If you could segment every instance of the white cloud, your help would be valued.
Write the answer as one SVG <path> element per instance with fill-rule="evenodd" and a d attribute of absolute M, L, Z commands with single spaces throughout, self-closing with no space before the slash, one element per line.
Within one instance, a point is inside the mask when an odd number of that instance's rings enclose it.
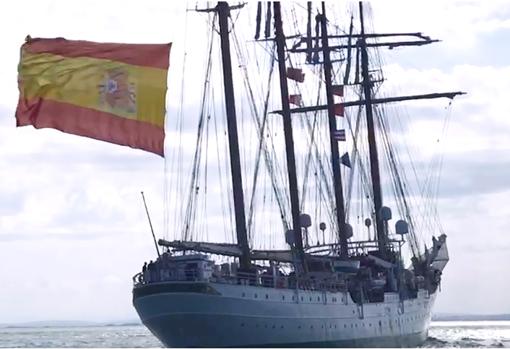
<path fill-rule="evenodd" d="M 435 69 L 419 70 L 415 68 L 404 68 L 396 64 L 386 66 L 385 71 L 386 76 L 390 77 L 384 86 L 388 86 L 388 95 L 407 95 L 432 92 L 465 91 L 467 95 L 457 97 L 452 103 L 451 110 L 448 106 L 449 101 L 445 99 L 434 101 L 419 101 L 405 103 L 411 128 L 407 138 L 410 145 L 423 146 L 428 139 L 428 145 L 433 145 L 441 133 L 444 121 L 448 114 L 452 113 L 448 130 L 448 137 L 441 141 L 446 143 L 443 147 L 444 151 L 450 153 L 464 153 L 470 151 L 483 150 L 492 151 L 508 149 L 510 145 L 507 138 L 506 133 L 510 126 L 510 119 L 505 116 L 510 115 L 510 108 L 507 102 L 507 94 L 510 89 L 510 80 L 501 77 L 510 76 L 510 66 L 500 67 L 465 65 L 457 65 L 446 71 Z M 491 132 L 491 137 L 485 136 Z"/>
<path fill-rule="evenodd" d="M 371 5 L 376 16 L 373 20 L 378 31 L 385 32 L 422 32 L 426 35 L 443 40 L 447 43 L 449 50 L 458 50 L 475 49 L 476 44 L 480 44 L 480 34 L 494 32 L 498 30 L 510 28 L 510 22 L 508 18 L 510 11 L 510 5 L 506 0 L 486 1 L 471 0 L 473 1 L 457 0 L 453 1 L 374 1 Z"/>

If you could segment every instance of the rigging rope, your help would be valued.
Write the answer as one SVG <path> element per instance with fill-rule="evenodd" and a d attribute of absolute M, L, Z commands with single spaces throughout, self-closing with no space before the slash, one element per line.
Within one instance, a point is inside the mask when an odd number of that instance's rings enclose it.
<path fill-rule="evenodd" d="M 285 196 L 280 188 L 278 180 L 276 176 L 277 171 L 275 170 L 270 151 L 267 147 L 265 136 L 265 131 L 267 124 L 269 102 L 269 98 L 271 90 L 271 83 L 275 64 L 275 51 L 273 46 L 270 64 L 270 69 L 267 84 L 267 89 L 262 115 L 258 111 L 257 105 L 250 82 L 247 69 L 245 64 L 240 66 L 243 77 L 243 81 L 248 94 L 251 110 L 252 117 L 257 127 L 258 143 L 255 166 L 252 185 L 252 190 L 248 216 L 248 231 L 250 243 L 253 243 L 253 220 L 255 209 L 255 197 L 258 180 L 258 175 L 260 167 L 260 161 L 261 155 L 263 155 L 267 169 L 269 173 L 273 190 L 277 201 L 284 230 L 288 230 L 290 225 L 286 216 L 285 206 L 283 198 Z M 240 43 L 236 34 L 234 32 L 234 45 L 239 61 L 243 61 Z M 274 145 L 272 150 L 274 153 Z M 272 137 L 269 138 L 272 142 Z"/>
<path fill-rule="evenodd" d="M 170 177 L 168 159 L 166 155 L 164 159 L 164 171 L 165 175 L 164 186 L 164 236 L 169 238 L 170 202 L 174 189 L 176 193 L 176 198 L 173 209 L 174 213 L 174 226 L 179 226 L 182 222 L 182 216 L 183 206 L 177 207 L 177 203 L 182 202 L 177 198 L 182 197 L 182 176 L 183 171 L 182 164 L 182 148 L 183 114 L 183 110 L 185 90 L 186 59 L 188 54 L 186 45 L 188 32 L 188 11 L 185 11 L 184 32 L 184 41 L 183 60 L 181 80 L 181 89 L 179 104 L 179 109 L 175 127 L 175 131 L 178 135 L 178 144 L 173 147 L 170 164 L 171 164 L 171 173 L 176 175 Z"/>
<path fill-rule="evenodd" d="M 213 22 L 209 36 L 209 45 L 208 56 L 201 103 L 201 108 L 197 130 L 197 137 L 195 149 L 195 153 L 193 161 L 191 177 L 189 187 L 187 205 L 182 230 L 182 240 L 191 240 L 192 236 L 193 228 L 192 224 L 195 222 L 196 212 L 196 203 L 199 188 L 198 185 L 198 180 L 200 169 L 201 149 L 204 120 L 206 113 L 206 104 L 208 95 L 209 81 L 212 64 L 213 34 L 215 31 L 215 24 L 216 12 L 214 15 Z"/>

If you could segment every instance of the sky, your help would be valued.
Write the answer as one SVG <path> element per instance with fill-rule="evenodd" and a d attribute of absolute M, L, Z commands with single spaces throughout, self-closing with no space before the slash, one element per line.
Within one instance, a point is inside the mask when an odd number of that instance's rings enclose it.
<path fill-rule="evenodd" d="M 58 37 L 108 42 L 149 43 L 182 42 L 185 17 L 191 29 L 185 33 L 192 48 L 203 43 L 200 33 L 193 32 L 193 23 L 203 23 L 205 19 L 190 12 L 186 15 L 182 3 L 167 1 L 116 1 L 82 1 L 79 5 L 65 0 L 42 1 L 26 0 L 4 4 L 0 14 L 0 32 L 2 36 L 2 54 L 0 58 L 0 263 L 0 323 L 50 320 L 123 321 L 138 318 L 131 304 L 132 277 L 145 261 L 154 258 L 155 253 L 140 194 L 145 191 L 157 235 L 163 230 L 165 180 L 163 159 L 150 153 L 78 137 L 47 129 L 37 131 L 31 127 L 16 128 L 14 114 L 18 96 L 16 79 L 19 49 L 27 34 L 37 37 Z M 507 276 L 510 262 L 510 237 L 507 232 L 510 188 L 510 124 L 508 98 L 510 91 L 510 50 L 506 44 L 510 38 L 510 3 L 506 1 L 452 1 L 377 1 L 372 3 L 373 25 L 379 32 L 418 31 L 443 41 L 423 48 L 410 48 L 385 51 L 385 73 L 388 90 L 405 94 L 463 90 L 469 93 L 452 103 L 448 133 L 441 141 L 444 157 L 438 207 L 443 226 L 447 234 L 451 260 L 444 272 L 442 287 L 434 310 L 441 313 L 510 313 L 510 280 Z M 407 139 L 411 144 L 435 144 L 437 137 L 434 126 L 445 117 L 448 101 L 405 103 L 410 120 Z M 169 114 L 177 108 L 174 91 L 178 88 L 177 73 L 169 72 Z M 430 147 L 423 147 L 423 157 L 427 158 Z"/>

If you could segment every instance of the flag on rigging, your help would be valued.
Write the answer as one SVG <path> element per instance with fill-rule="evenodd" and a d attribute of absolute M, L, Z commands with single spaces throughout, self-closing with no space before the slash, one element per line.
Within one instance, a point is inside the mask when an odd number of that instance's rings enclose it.
<path fill-rule="evenodd" d="M 348 151 L 341 156 L 341 163 L 345 166 L 349 168 L 351 168 L 351 164 Z"/>
<path fill-rule="evenodd" d="M 333 85 L 332 88 L 332 93 L 337 96 L 343 97 L 344 95 L 344 86 L 342 85 Z"/>
<path fill-rule="evenodd" d="M 300 94 L 295 94 L 293 95 L 289 95 L 289 103 L 297 106 L 301 106 L 302 98 Z"/>
<path fill-rule="evenodd" d="M 305 75 L 302 71 L 302 69 L 288 67 L 286 72 L 287 78 L 294 80 L 301 83 L 305 81 L 304 80 Z"/>
<path fill-rule="evenodd" d="M 346 136 L 345 129 L 341 129 L 339 130 L 335 130 L 333 133 L 333 138 L 338 141 L 346 141 Z"/>
<path fill-rule="evenodd" d="M 67 40 L 63 38 L 47 39 L 27 37 L 26 43 L 22 45 L 20 63 L 18 69 L 18 84 L 20 95 L 16 112 L 17 127 L 31 125 L 37 128 L 53 128 L 65 132 L 144 150 L 164 156 L 164 135 L 165 97 L 167 86 L 167 76 L 171 44 L 131 44 L 101 43 Z"/>
<path fill-rule="evenodd" d="M 335 115 L 343 117 L 344 115 L 344 105 L 342 104 L 335 104 L 334 107 Z"/>

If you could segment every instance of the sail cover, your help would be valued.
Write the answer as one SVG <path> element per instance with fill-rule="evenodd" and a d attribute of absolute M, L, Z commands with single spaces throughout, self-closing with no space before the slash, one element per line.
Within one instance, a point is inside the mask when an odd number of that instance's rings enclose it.
<path fill-rule="evenodd" d="M 164 135 L 165 97 L 167 86 L 167 76 L 171 44 L 122 44 L 67 40 L 62 38 L 46 39 L 27 37 L 26 43 L 22 45 L 20 63 L 18 69 L 18 83 L 20 95 L 16 112 L 17 126 L 31 125 L 37 128 L 53 128 L 65 132 L 144 150 L 164 156 Z"/>

